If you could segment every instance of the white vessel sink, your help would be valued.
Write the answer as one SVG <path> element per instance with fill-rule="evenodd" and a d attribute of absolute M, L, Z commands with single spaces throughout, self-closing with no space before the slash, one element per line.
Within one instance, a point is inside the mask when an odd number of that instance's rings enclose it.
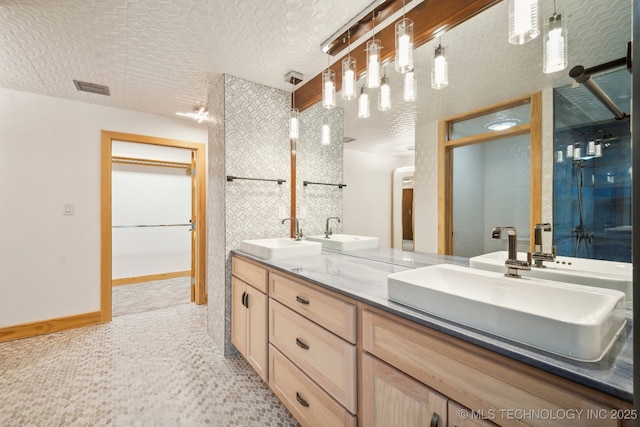
<path fill-rule="evenodd" d="M 391 300 L 437 316 L 580 361 L 599 361 L 613 343 L 626 323 L 624 306 L 625 294 L 619 291 L 531 278 L 507 278 L 502 274 L 453 265 L 442 264 L 392 274 L 388 276 L 388 295 Z"/>
<path fill-rule="evenodd" d="M 320 254 L 322 247 L 320 243 L 303 240 L 297 241 L 291 238 L 269 238 L 271 239 L 244 240 L 240 242 L 239 250 L 257 257 L 268 260 L 273 260 L 307 256 Z"/>
<path fill-rule="evenodd" d="M 308 240 L 322 243 L 323 248 L 340 251 L 346 251 L 379 248 L 379 237 L 372 237 L 342 234 L 332 234 L 328 238 L 323 235 L 306 236 Z"/>
<path fill-rule="evenodd" d="M 524 276 L 612 289 L 620 291 L 625 293 L 628 301 L 632 301 L 632 264 L 628 263 L 580 258 L 557 256 L 555 262 L 543 262 L 544 268 L 532 267 L 530 271 L 520 270 L 520 274 Z M 507 251 L 498 251 L 470 258 L 470 267 L 485 270 L 504 273 L 506 269 L 504 263 L 507 258 Z M 525 252 L 518 252 L 518 259 L 526 260 L 527 256 Z"/>

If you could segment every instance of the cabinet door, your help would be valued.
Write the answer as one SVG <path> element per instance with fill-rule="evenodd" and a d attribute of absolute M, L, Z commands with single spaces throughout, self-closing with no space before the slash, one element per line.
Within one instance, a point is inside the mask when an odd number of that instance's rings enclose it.
<path fill-rule="evenodd" d="M 247 344 L 247 309 L 244 304 L 247 289 L 247 285 L 243 282 L 235 277 L 232 278 L 231 325 L 231 340 L 234 345 L 242 355 L 246 358 Z"/>
<path fill-rule="evenodd" d="M 365 353 L 362 358 L 362 386 L 363 392 L 362 425 L 370 427 L 447 427 L 447 399 L 421 383 L 372 356 Z"/>
<path fill-rule="evenodd" d="M 251 286 L 246 286 L 247 295 L 245 298 L 245 303 L 247 307 L 247 324 L 248 334 L 247 339 L 246 358 L 251 365 L 265 382 L 268 380 L 267 374 L 268 368 L 268 300 L 266 295 Z"/>

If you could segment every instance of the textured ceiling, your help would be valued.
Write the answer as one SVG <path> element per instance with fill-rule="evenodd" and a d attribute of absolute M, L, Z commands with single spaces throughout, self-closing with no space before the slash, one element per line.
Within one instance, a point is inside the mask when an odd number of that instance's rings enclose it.
<path fill-rule="evenodd" d="M 401 76 L 393 71 L 393 64 L 386 66 L 391 79 L 394 98 L 392 110 L 385 112 L 373 111 L 370 119 L 358 119 L 355 101 L 345 103 L 345 136 L 357 139 L 345 145 L 350 149 L 368 151 L 372 149 L 385 154 L 404 154 L 415 142 L 413 125 L 418 115 L 424 124 L 546 88 L 570 85 L 572 81 L 567 74 L 574 65 L 582 65 L 586 68 L 626 56 L 626 47 L 631 35 L 631 2 L 627 0 L 564 0 L 557 2 L 559 12 L 568 20 L 568 35 L 569 65 L 566 70 L 549 75 L 542 73 L 542 35 L 521 47 L 507 43 L 507 1 L 502 2 L 442 35 L 441 42 L 445 47 L 448 60 L 449 86 L 441 90 L 435 90 L 430 87 L 431 60 L 438 41 L 434 40 L 416 50 L 415 55 L 419 97 L 416 103 L 404 102 L 401 97 L 402 87 Z M 575 115 L 567 118 L 566 127 L 587 116 L 596 121 L 613 117 L 587 90 L 581 87 L 567 96 L 575 105 Z M 630 80 L 604 79 L 602 87 L 625 111 L 629 113 Z M 542 16 L 552 16 L 554 2 L 541 0 Z"/>
<path fill-rule="evenodd" d="M 224 73 L 273 87 L 291 91 L 293 86 L 284 82 L 284 75 L 291 70 L 299 71 L 309 79 L 326 68 L 327 56 L 321 52 L 320 44 L 369 4 L 371 0 L 33 0 L 0 0 L 0 87 L 151 113 L 172 116 L 178 111 L 191 111 L 196 104 L 206 104 L 208 78 Z M 111 97 L 77 92 L 72 79 L 110 86 Z"/>
<path fill-rule="evenodd" d="M 196 104 L 206 104 L 208 79 L 223 73 L 289 91 L 293 87 L 283 81 L 288 70 L 301 71 L 308 80 L 326 68 L 327 58 L 320 50 L 319 44 L 369 4 L 369 0 L 0 0 L 0 87 L 175 117 L 176 111 L 191 111 Z M 355 100 L 345 104 L 345 136 L 357 138 L 346 147 L 388 154 L 406 155 L 414 144 L 416 116 L 421 115 L 421 122 L 433 121 L 527 93 L 570 84 L 568 69 L 579 64 L 588 67 L 625 56 L 631 30 L 631 2 L 627 0 L 565 0 L 556 3 L 563 17 L 568 17 L 570 65 L 566 71 L 548 75 L 542 73 L 542 36 L 523 46 L 507 44 L 507 1 L 502 2 L 441 36 L 449 62 L 449 87 L 439 91 L 430 88 L 430 70 L 435 40 L 417 49 L 415 57 L 419 99 L 413 104 L 401 100 L 401 79 L 390 63 L 387 67 L 394 94 L 392 111 L 381 113 L 373 105 L 370 119 L 357 119 Z M 72 79 L 107 85 L 111 88 L 111 97 L 77 92 Z M 601 107 L 581 88 L 586 97 L 577 92 L 567 96 L 580 103 L 575 110 L 590 117 Z M 542 16 L 552 15 L 553 1 L 541 1 Z M 630 95 L 622 87 L 620 97 Z"/>

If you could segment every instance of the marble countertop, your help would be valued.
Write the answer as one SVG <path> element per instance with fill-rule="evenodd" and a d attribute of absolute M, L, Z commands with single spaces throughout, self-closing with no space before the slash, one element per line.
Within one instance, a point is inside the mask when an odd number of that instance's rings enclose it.
<path fill-rule="evenodd" d="M 468 258 L 402 251 L 398 249 L 382 248 L 344 253 L 324 251 L 319 255 L 279 260 L 265 260 L 237 251 L 232 252 L 260 262 L 273 268 L 296 276 L 328 289 L 468 342 L 485 348 L 629 402 L 633 402 L 632 313 L 629 309 L 627 324 L 613 346 L 599 362 L 580 362 L 541 350 L 430 315 L 391 301 L 387 298 L 387 276 L 392 273 L 443 263 L 449 263 L 468 266 Z"/>

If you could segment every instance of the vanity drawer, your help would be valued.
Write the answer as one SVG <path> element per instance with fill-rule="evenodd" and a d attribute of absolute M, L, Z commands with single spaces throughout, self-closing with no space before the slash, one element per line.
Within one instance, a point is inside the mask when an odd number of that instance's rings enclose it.
<path fill-rule="evenodd" d="M 339 336 L 352 343 L 356 344 L 356 309 L 355 305 L 324 293 L 289 278 L 273 272 L 270 277 L 270 296 L 290 308 Z"/>
<path fill-rule="evenodd" d="M 537 410 L 555 414 L 581 410 L 585 413 L 609 413 L 610 409 L 586 398 L 590 392 L 585 388 L 503 356 L 394 316 L 381 315 L 365 309 L 362 314 L 362 339 L 363 349 L 446 396 L 473 410 L 488 414 L 497 414 L 494 423 L 504 426 L 521 426 L 523 421 L 511 416 L 509 410 Z M 577 425 L 611 426 L 620 425 L 617 419 L 588 419 L 582 418 L 549 420 L 542 417 L 526 418 L 526 424 L 533 426 L 570 426 Z"/>
<path fill-rule="evenodd" d="M 269 342 L 278 349 L 312 379 L 352 413 L 356 414 L 356 378 L 357 374 L 356 363 L 356 347 L 272 299 L 269 299 Z"/>
<path fill-rule="evenodd" d="M 246 283 L 266 294 L 268 290 L 268 270 L 265 268 L 259 265 L 238 257 L 234 255 L 232 258 L 232 274 Z"/>
<path fill-rule="evenodd" d="M 316 426 L 320 427 L 331 426 L 356 426 L 356 418 L 351 414 L 308 377 L 274 347 L 270 345 L 269 352 L 269 386 L 294 416 L 303 426 Z"/>

